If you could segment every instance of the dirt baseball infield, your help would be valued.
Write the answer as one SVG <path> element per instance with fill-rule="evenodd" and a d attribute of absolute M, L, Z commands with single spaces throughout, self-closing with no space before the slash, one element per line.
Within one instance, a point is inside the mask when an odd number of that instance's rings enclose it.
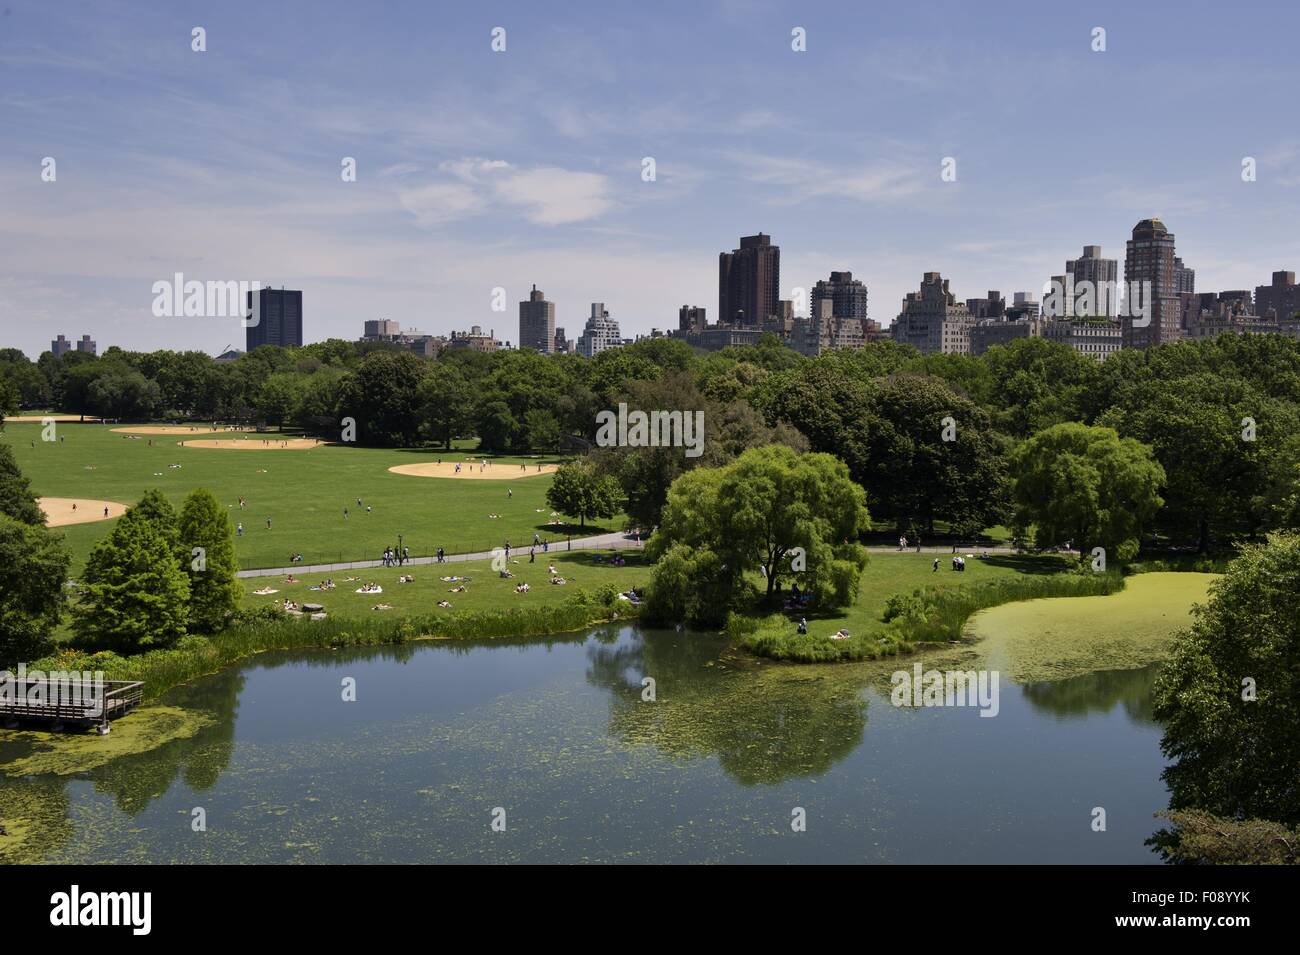
<path fill-rule="evenodd" d="M 46 516 L 46 526 L 55 527 L 94 522 L 120 517 L 127 509 L 127 505 L 111 501 L 49 497 L 39 497 L 36 501 Z"/>
<path fill-rule="evenodd" d="M 557 465 L 540 465 L 530 464 L 521 469 L 518 464 L 498 463 L 489 463 L 485 466 L 481 463 L 459 462 L 460 472 L 456 472 L 457 462 L 445 461 L 398 465 L 388 468 L 390 472 L 403 475 L 423 477 L 481 480 L 509 480 L 552 473 L 557 470 Z"/>

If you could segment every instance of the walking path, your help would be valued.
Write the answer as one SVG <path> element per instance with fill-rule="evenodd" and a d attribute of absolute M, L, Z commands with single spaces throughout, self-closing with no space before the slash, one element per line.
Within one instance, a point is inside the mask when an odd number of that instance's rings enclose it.
<path fill-rule="evenodd" d="M 633 549 L 641 546 L 641 541 L 629 533 L 622 531 L 564 541 L 552 541 L 547 555 L 578 550 L 607 549 Z M 354 569 L 384 567 L 382 559 L 310 565 L 295 564 L 288 567 L 251 569 L 238 572 L 237 577 L 251 578 L 297 574 L 328 573 Z M 493 552 L 445 554 L 444 563 L 452 563 L 492 559 Z M 436 556 L 413 557 L 400 566 L 427 565 L 437 563 Z M 511 546 L 511 556 L 526 554 L 532 545 L 528 543 L 521 546 Z"/>
<path fill-rule="evenodd" d="M 237 577 L 251 578 L 299 574 L 328 573 L 355 569 L 383 567 L 383 560 L 362 560 L 358 561 L 310 565 L 296 564 L 287 567 L 250 569 L 238 572 Z M 620 531 L 576 539 L 566 542 L 552 541 L 551 553 L 562 553 L 574 550 L 612 549 L 636 549 L 643 543 L 633 534 Z M 1014 554 L 1021 552 L 1009 546 L 991 546 L 943 545 L 937 546 L 909 547 L 901 552 L 896 546 L 869 546 L 865 549 L 872 554 L 888 555 L 916 554 L 948 555 L 959 553 Z M 464 562 L 490 559 L 493 555 L 491 551 L 444 555 L 444 563 Z M 425 565 L 437 563 L 437 557 L 412 557 L 401 566 Z M 511 547 L 512 555 L 526 554 L 532 544 Z"/>

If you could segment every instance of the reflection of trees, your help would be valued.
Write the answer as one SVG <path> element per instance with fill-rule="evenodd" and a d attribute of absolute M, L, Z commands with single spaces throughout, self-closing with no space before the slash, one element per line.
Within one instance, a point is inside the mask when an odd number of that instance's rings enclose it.
<path fill-rule="evenodd" d="M 239 695 L 244 685 L 243 670 L 228 669 L 198 682 L 177 688 L 166 695 L 164 704 L 203 713 L 210 720 L 194 736 L 172 740 L 147 751 L 125 755 L 93 770 L 88 774 L 97 792 L 112 795 L 118 808 L 131 815 L 139 814 L 154 799 L 166 793 L 179 775 L 192 790 L 202 791 L 213 787 L 229 764 L 234 752 L 234 728 Z M 141 718 L 147 718 L 147 709 L 139 712 Z"/>
<path fill-rule="evenodd" d="M 866 723 L 866 704 L 855 668 L 768 666 L 752 669 L 735 669 L 714 665 L 726 641 L 703 634 L 660 632 L 631 632 L 617 644 L 592 644 L 588 650 L 588 682 L 612 692 L 610 732 L 624 742 L 650 744 L 669 756 L 685 758 L 715 755 L 727 773 L 742 784 L 775 784 L 787 779 L 822 775 L 859 745 Z M 655 680 L 656 702 L 643 702 L 641 680 L 647 675 Z"/>
<path fill-rule="evenodd" d="M 1159 669 L 1158 663 L 1144 667 L 1135 669 L 1098 671 L 1055 682 L 1038 682 L 1026 684 L 1023 689 L 1025 697 L 1035 708 L 1058 717 L 1070 717 L 1081 718 L 1091 713 L 1106 713 L 1120 704 L 1133 722 L 1155 725 L 1152 709 L 1152 687 Z"/>

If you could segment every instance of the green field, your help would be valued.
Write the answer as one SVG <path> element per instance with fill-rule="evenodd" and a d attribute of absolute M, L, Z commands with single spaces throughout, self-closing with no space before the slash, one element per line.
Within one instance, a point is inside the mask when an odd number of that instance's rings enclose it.
<path fill-rule="evenodd" d="M 239 450 L 178 447 L 176 436 L 129 438 L 102 424 L 58 424 L 59 442 L 43 442 L 37 424 L 9 423 L 0 438 L 13 447 L 19 465 L 38 496 L 69 497 L 135 503 L 147 488 L 158 487 L 178 506 L 188 491 L 204 486 L 229 508 L 232 523 L 243 522 L 245 532 L 235 543 L 242 568 L 287 566 L 292 553 L 301 553 L 307 564 L 378 558 L 386 545 L 396 545 L 399 533 L 412 556 L 431 555 L 440 545 L 449 553 L 487 551 L 508 541 L 514 546 L 526 545 L 537 533 L 552 540 L 622 528 L 622 516 L 584 529 L 554 524 L 544 496 L 551 480 L 547 474 L 509 480 L 440 479 L 391 474 L 388 467 L 437 460 L 468 461 L 470 451 L 420 452 L 327 445 L 308 450 Z M 73 572 L 78 573 L 93 543 L 112 530 L 112 520 L 61 528 L 75 556 Z M 555 457 L 488 457 L 499 467 L 559 463 Z"/>
<path fill-rule="evenodd" d="M 626 566 L 613 566 L 607 562 L 612 551 L 537 554 L 536 563 L 529 564 L 527 552 L 518 557 L 512 555 L 508 568 L 513 578 L 501 579 L 486 560 L 357 570 L 330 574 L 293 575 L 300 582 L 286 585 L 284 575 L 244 579 L 244 608 L 278 605 L 284 600 L 322 604 L 328 614 L 343 617 L 378 616 L 410 616 L 441 613 L 436 603 L 444 599 L 453 605 L 444 612 L 491 611 L 556 603 L 579 588 L 593 593 L 609 583 L 623 591 L 647 584 L 650 568 L 641 551 L 620 550 Z M 469 576 L 464 593 L 448 592 L 462 583 L 441 581 L 441 576 Z M 364 583 L 377 583 L 384 589 L 381 594 L 359 594 L 354 591 Z M 338 586 L 331 591 L 310 590 L 328 577 Z M 565 585 L 551 585 L 548 566 L 553 564 Z M 279 593 L 262 597 L 252 592 L 267 586 Z M 515 586 L 526 581 L 531 589 L 527 594 L 515 594 Z M 376 611 L 371 608 L 380 603 L 391 605 L 392 610 Z M 402 574 L 414 577 L 414 583 L 397 583 Z M 349 576 L 359 577 L 358 581 L 344 582 Z"/>

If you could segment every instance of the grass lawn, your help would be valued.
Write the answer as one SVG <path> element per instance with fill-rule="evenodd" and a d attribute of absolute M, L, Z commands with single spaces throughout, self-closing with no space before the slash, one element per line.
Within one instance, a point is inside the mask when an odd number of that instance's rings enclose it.
<path fill-rule="evenodd" d="M 527 551 L 520 558 L 512 555 L 509 570 L 515 576 L 503 580 L 491 568 L 489 560 L 360 570 L 333 574 L 294 575 L 301 582 L 287 585 L 282 577 L 245 578 L 243 607 L 252 608 L 277 604 L 288 598 L 298 603 L 321 603 L 331 617 L 398 617 L 440 613 L 437 602 L 444 599 L 453 605 L 444 612 L 489 611 L 558 603 L 579 588 L 593 593 L 608 583 L 624 591 L 647 584 L 651 573 L 641 551 L 618 551 L 626 566 L 613 566 L 606 562 L 614 552 L 584 552 L 538 555 L 535 563 L 529 564 Z M 462 582 L 443 582 L 441 576 L 469 576 L 465 593 L 449 593 Z M 358 594 L 354 591 L 363 583 L 379 583 L 383 593 Z M 331 576 L 337 586 L 334 590 L 316 591 L 309 589 Z M 567 580 L 564 585 L 551 585 L 548 564 L 555 564 L 557 575 Z M 267 586 L 279 591 L 275 595 L 259 596 L 252 592 Z M 515 585 L 528 582 L 531 592 L 517 595 Z M 392 610 L 376 611 L 371 608 L 380 603 L 392 605 Z M 398 584 L 401 575 L 414 576 L 414 583 Z M 345 582 L 347 576 L 360 576 L 359 581 Z"/>
<path fill-rule="evenodd" d="M 986 560 L 967 559 L 965 572 L 952 571 L 950 557 L 939 555 L 940 564 L 937 572 L 933 570 L 933 556 L 903 553 L 895 555 L 874 553 L 864 569 L 858 599 L 851 607 L 823 615 L 786 613 L 795 622 L 803 615 L 808 616 L 810 634 L 829 635 L 844 627 L 853 635 L 876 633 L 885 628 L 881 618 L 887 599 L 897 593 L 911 593 L 915 588 L 928 586 L 949 587 L 968 586 L 995 579 L 1030 574 L 1049 574 L 1064 570 L 1068 562 L 1055 556 L 990 555 Z"/>
<path fill-rule="evenodd" d="M 898 645 L 893 638 L 881 642 L 886 626 L 882 617 L 888 598 L 896 594 L 909 594 L 921 587 L 962 589 L 997 580 L 1052 575 L 1068 568 L 1068 560 L 1055 555 L 991 555 L 984 559 L 968 557 L 965 572 L 952 571 L 950 556 L 939 554 L 939 570 L 934 570 L 934 555 L 903 553 L 873 553 L 862 575 L 858 597 L 852 606 L 827 613 L 786 611 L 762 623 L 755 640 L 744 642 L 758 653 L 786 659 L 822 660 L 871 658 L 879 654 L 897 652 Z M 800 616 L 808 618 L 808 635 L 795 634 Z M 829 638 L 842 628 L 848 631 L 851 639 L 834 641 Z M 781 616 L 787 623 L 778 623 Z"/>
<path fill-rule="evenodd" d="M 552 478 L 546 474 L 505 480 L 479 480 L 419 477 L 389 473 L 390 466 L 438 460 L 466 461 L 474 451 L 419 452 L 326 445 L 307 450 L 239 450 L 178 447 L 179 436 L 125 437 L 107 425 L 71 423 L 58 425 L 59 442 L 43 442 L 38 424 L 9 423 L 0 438 L 10 445 L 37 495 L 135 503 L 149 487 L 158 487 L 178 506 L 189 491 L 204 486 L 229 508 L 232 523 L 243 522 L 245 534 L 236 540 L 236 553 L 242 568 L 287 566 L 291 553 L 302 553 L 305 563 L 374 559 L 401 534 L 413 557 L 431 555 L 440 546 L 450 553 L 490 550 L 508 540 L 515 547 L 531 542 L 534 532 L 554 540 L 622 528 L 623 516 L 584 529 L 554 524 L 544 496 Z M 112 520 L 61 528 L 74 554 L 73 574 L 78 573 L 93 543 L 111 531 Z M 560 463 L 554 456 L 488 458 L 499 468 Z"/>

